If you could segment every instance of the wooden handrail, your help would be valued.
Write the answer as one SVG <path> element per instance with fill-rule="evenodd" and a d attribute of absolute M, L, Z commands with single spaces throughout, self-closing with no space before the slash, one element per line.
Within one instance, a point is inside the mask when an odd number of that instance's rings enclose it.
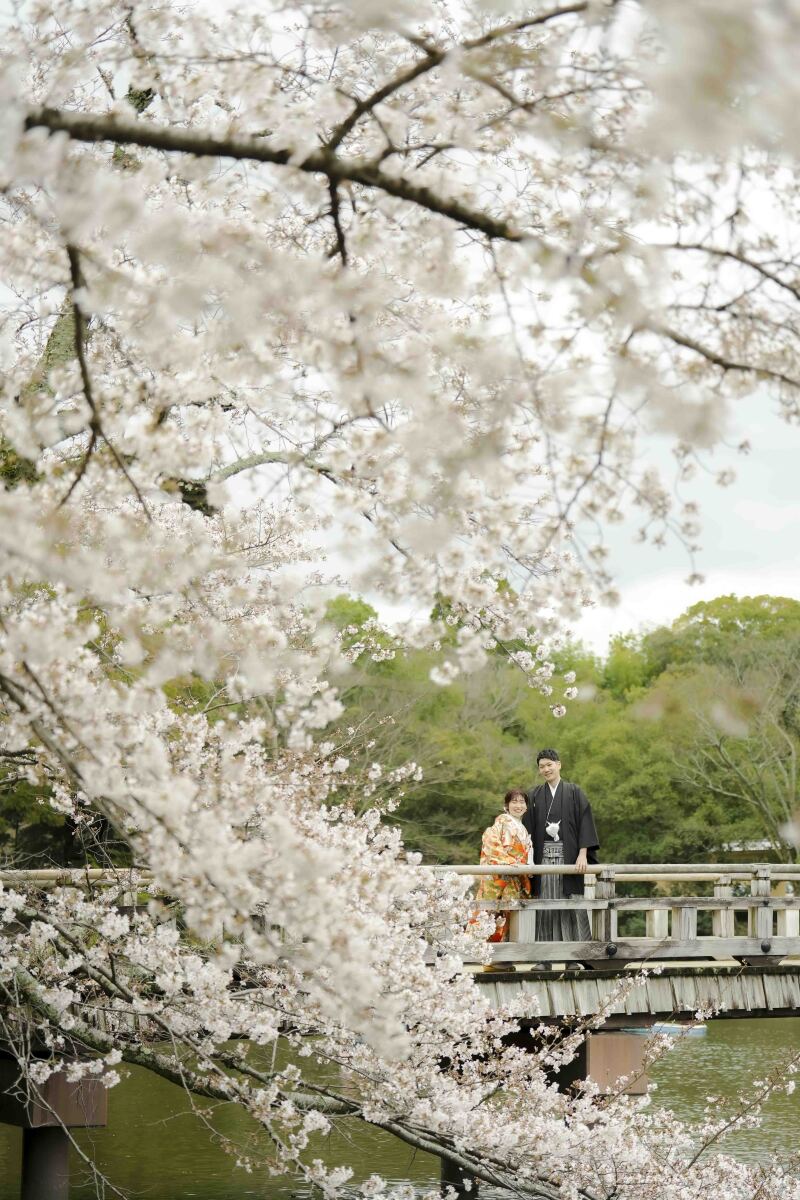
<path fill-rule="evenodd" d="M 603 872 L 612 872 L 619 882 L 716 882 L 720 880 L 750 881 L 756 878 L 769 878 L 772 882 L 800 881 L 800 864 L 724 863 L 649 864 L 635 863 L 602 863 L 588 865 L 585 874 L 589 884 Z M 20 869 L 0 869 L 0 883 L 65 883 L 75 885 L 82 883 L 113 884 L 135 877 L 137 882 L 145 884 L 153 879 L 152 872 L 144 868 L 127 866 L 115 868 L 75 868 L 63 867 Z M 477 876 L 536 876 L 551 875 L 572 876 L 581 874 L 574 865 L 542 865 L 429 864 L 433 872 Z"/>
<path fill-rule="evenodd" d="M 490 875 L 511 876 L 574 875 L 598 876 L 603 872 L 613 872 L 621 882 L 669 881 L 713 881 L 723 876 L 738 880 L 748 880 L 765 871 L 773 881 L 800 880 L 800 864 L 678 864 L 600 863 L 588 864 L 585 872 L 581 872 L 573 865 L 546 865 L 540 864 L 510 865 L 462 864 L 435 864 L 432 869 L 438 873 L 449 873 L 478 876 Z"/>
<path fill-rule="evenodd" d="M 0 883 L 64 883 L 77 885 L 82 882 L 103 883 L 129 883 L 133 876 L 137 882 L 146 883 L 153 878 L 151 871 L 134 867 L 106 868 L 77 868 L 59 867 L 57 868 L 21 869 L 0 869 Z"/>

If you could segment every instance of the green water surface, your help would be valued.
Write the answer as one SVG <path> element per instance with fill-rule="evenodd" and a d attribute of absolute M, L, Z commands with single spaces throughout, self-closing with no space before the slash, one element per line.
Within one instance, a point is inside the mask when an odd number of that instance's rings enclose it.
<path fill-rule="evenodd" d="M 109 1128 L 77 1132 L 78 1144 L 93 1157 L 112 1183 L 136 1200 L 242 1200 L 246 1197 L 279 1200 L 309 1196 L 308 1189 L 292 1180 L 271 1177 L 262 1169 L 251 1174 L 237 1167 L 219 1140 L 223 1137 L 245 1154 L 259 1134 L 248 1118 L 230 1106 L 206 1106 L 203 1111 L 216 1132 L 211 1136 L 191 1111 L 187 1098 L 179 1088 L 134 1068 L 120 1085 L 109 1093 Z M 762 1078 L 793 1051 L 800 1051 L 800 1017 L 757 1020 L 718 1020 L 709 1024 L 706 1037 L 683 1039 L 651 1073 L 658 1086 L 653 1103 L 670 1108 L 685 1119 L 699 1118 L 709 1096 L 733 1097 L 755 1078 Z M 356 1183 L 376 1172 L 391 1180 L 409 1180 L 423 1190 L 438 1179 L 439 1160 L 404 1146 L 390 1136 L 343 1121 L 342 1129 L 319 1141 L 319 1152 L 329 1166 L 345 1162 L 354 1168 Z M 767 1104 L 762 1129 L 734 1134 L 724 1148 L 749 1162 L 788 1156 L 800 1148 L 800 1089 L 798 1094 L 774 1096 Z M 0 1124 L 0 1200 L 18 1200 L 21 1132 Z M 88 1200 L 98 1193 L 78 1155 L 73 1154 L 71 1200 Z M 483 1188 L 480 1195 L 490 1197 L 490 1190 Z"/>

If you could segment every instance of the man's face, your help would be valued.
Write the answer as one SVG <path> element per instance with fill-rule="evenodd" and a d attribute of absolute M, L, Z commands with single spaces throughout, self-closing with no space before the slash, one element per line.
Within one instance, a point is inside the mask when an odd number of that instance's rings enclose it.
<path fill-rule="evenodd" d="M 551 783 L 557 782 L 560 777 L 561 764 L 559 760 L 554 760 L 543 758 L 538 763 L 540 775 L 542 775 L 546 782 Z"/>

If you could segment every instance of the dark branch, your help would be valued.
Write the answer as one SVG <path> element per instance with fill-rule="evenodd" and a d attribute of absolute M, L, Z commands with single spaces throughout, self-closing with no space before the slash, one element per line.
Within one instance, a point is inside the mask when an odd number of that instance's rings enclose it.
<path fill-rule="evenodd" d="M 800 379 L 790 376 L 783 372 L 762 364 L 742 362 L 729 358 L 681 333 L 668 327 L 650 326 L 642 326 L 637 332 L 649 332 L 657 334 L 697 354 L 719 368 L 724 372 L 733 371 L 752 374 L 781 382 L 796 390 L 800 387 Z"/>
<path fill-rule="evenodd" d="M 336 250 L 332 253 L 338 253 L 343 266 L 348 266 L 348 255 L 344 231 L 341 222 L 340 204 L 338 192 L 338 185 L 331 179 L 328 184 L 331 204 L 330 212 L 336 236 Z"/>
<path fill-rule="evenodd" d="M 65 504 L 83 477 L 99 440 L 105 442 L 116 464 L 134 492 L 149 520 L 151 514 L 140 490 L 130 474 L 120 455 L 103 428 L 86 357 L 86 346 L 88 331 L 88 322 L 78 297 L 79 291 L 85 287 L 78 249 L 69 243 L 66 247 L 70 267 L 71 289 L 70 299 L 74 318 L 74 347 L 80 370 L 83 392 L 90 410 L 90 440 L 73 482 L 60 503 Z"/>
<path fill-rule="evenodd" d="M 761 263 L 744 255 L 728 249 L 696 243 L 685 243 L 677 242 L 665 247 L 668 249 L 703 253 L 711 257 L 727 259 L 738 263 L 756 272 L 764 279 L 789 292 L 795 299 L 800 300 L 800 287 L 785 280 Z"/>
<path fill-rule="evenodd" d="M 369 96 L 357 102 L 353 110 L 346 119 L 342 121 L 326 144 L 327 150 L 333 153 L 362 117 L 369 113 L 379 104 L 407 84 L 414 81 L 441 63 L 445 56 L 445 52 L 426 47 L 426 56 L 404 72 L 377 89 Z"/>
<path fill-rule="evenodd" d="M 478 37 L 464 43 L 464 48 L 471 49 L 483 47 L 503 38 L 550 22 L 561 17 L 573 15 L 586 11 L 589 6 L 587 0 L 580 0 L 580 2 L 550 10 L 533 17 L 527 18 L 501 26 L 497 27 Z"/>
<path fill-rule="evenodd" d="M 233 136 L 226 138 L 139 122 L 127 122 L 98 115 L 45 108 L 30 112 L 25 121 L 25 129 L 45 128 L 53 132 L 66 133 L 72 140 L 92 144 L 110 142 L 120 145 L 131 145 L 200 157 L 215 157 L 257 162 L 296 169 L 306 173 L 322 175 L 332 182 L 349 182 L 380 191 L 430 212 L 437 214 L 493 239 L 514 242 L 541 240 L 513 228 L 509 220 L 494 217 L 456 199 L 442 197 L 429 187 L 386 174 L 371 161 L 341 158 L 325 149 L 310 153 L 302 162 L 294 161 L 292 150 L 271 148 L 261 139 Z"/>

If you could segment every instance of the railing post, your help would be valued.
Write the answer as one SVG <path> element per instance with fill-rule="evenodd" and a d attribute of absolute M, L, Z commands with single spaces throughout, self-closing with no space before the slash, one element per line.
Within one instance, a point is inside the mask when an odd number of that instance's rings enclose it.
<path fill-rule="evenodd" d="M 591 923 L 593 940 L 608 942 L 616 940 L 617 934 L 617 912 L 607 908 L 593 911 Z M 603 869 L 596 878 L 595 891 L 595 898 L 599 900 L 612 900 L 615 895 L 615 871 Z"/>
<path fill-rule="evenodd" d="M 782 937 L 800 937 L 800 910 L 796 909 L 782 909 L 777 911 L 776 915 L 777 925 L 777 936 Z M 786 896 L 787 900 L 790 894 L 787 890 Z M 790 893 L 793 897 L 794 892 Z"/>
<path fill-rule="evenodd" d="M 672 907 L 671 912 L 671 940 L 680 942 L 695 941 L 697 937 L 697 909 L 690 907 Z"/>
<path fill-rule="evenodd" d="M 712 910 L 712 934 L 716 937 L 731 938 L 735 936 L 735 911 L 729 907 L 724 907 L 717 910 Z M 721 900 L 729 900 L 733 898 L 733 891 L 730 875 L 720 875 L 714 886 L 714 897 Z"/>
<path fill-rule="evenodd" d="M 70 1191 L 69 1164 L 70 1139 L 66 1130 L 60 1126 L 23 1128 L 23 1146 L 20 1200 L 67 1200 Z"/>
<path fill-rule="evenodd" d="M 645 933 L 648 938 L 663 940 L 669 937 L 669 910 L 665 908 L 646 910 L 645 915 Z"/>
<path fill-rule="evenodd" d="M 448 1159 L 440 1158 L 440 1188 L 443 1195 L 451 1189 L 457 1197 L 471 1196 L 476 1197 L 478 1193 L 478 1182 L 475 1176 L 465 1169 Z"/>
<path fill-rule="evenodd" d="M 532 943 L 536 941 L 536 920 L 537 914 L 535 909 L 520 908 L 511 910 L 509 914 L 509 924 L 508 941 L 520 943 Z"/>
<path fill-rule="evenodd" d="M 768 901 L 762 906 L 748 910 L 748 931 L 750 937 L 762 940 L 768 940 L 772 938 L 773 912 L 768 900 L 771 895 L 771 868 L 767 866 L 761 866 L 756 869 L 751 880 L 751 895 L 764 898 Z"/>

